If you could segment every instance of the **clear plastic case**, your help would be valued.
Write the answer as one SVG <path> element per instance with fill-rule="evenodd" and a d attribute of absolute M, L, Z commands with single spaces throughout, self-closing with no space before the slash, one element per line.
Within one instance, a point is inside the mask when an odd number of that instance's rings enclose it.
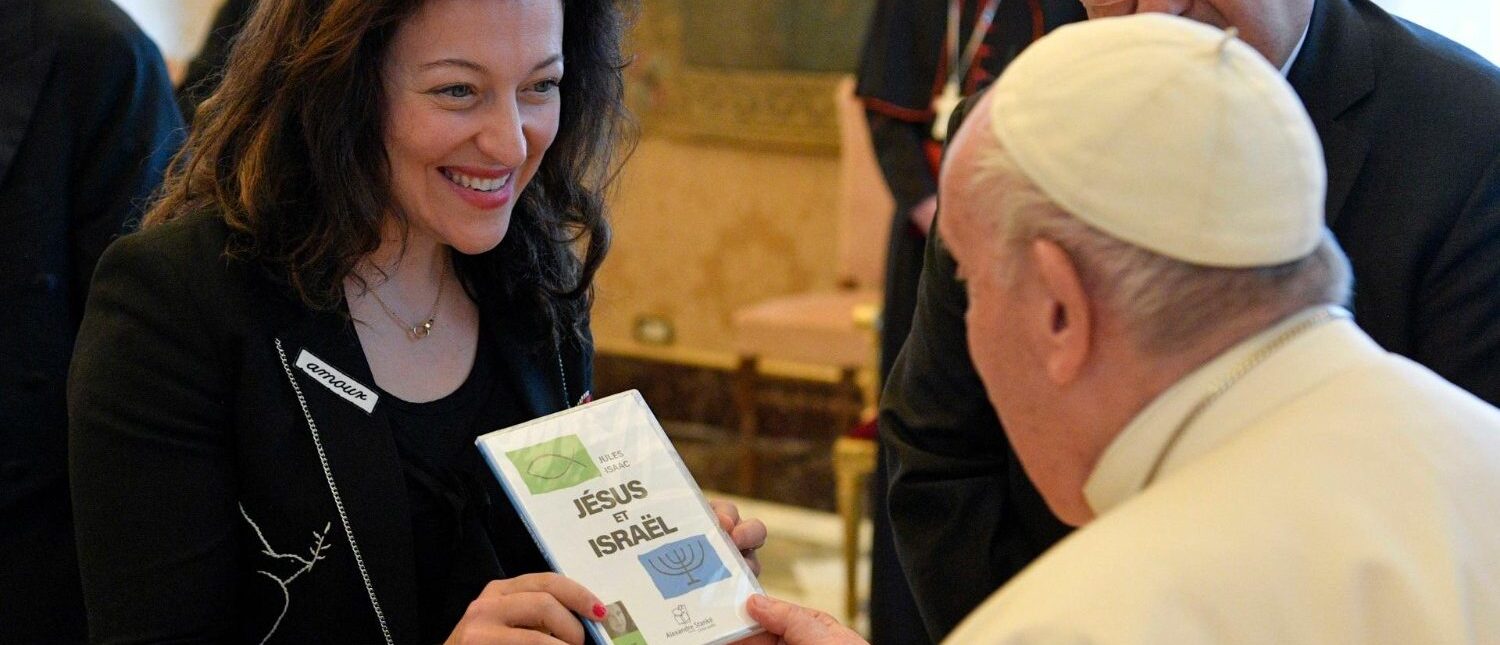
<path fill-rule="evenodd" d="M 704 496 L 641 395 L 633 390 L 482 436 L 476 442 L 555 571 L 583 584 L 604 601 L 610 613 L 603 623 L 584 622 L 598 642 L 619 645 L 695 645 L 729 643 L 762 631 L 743 609 L 747 598 L 763 589 L 718 523 Z"/>

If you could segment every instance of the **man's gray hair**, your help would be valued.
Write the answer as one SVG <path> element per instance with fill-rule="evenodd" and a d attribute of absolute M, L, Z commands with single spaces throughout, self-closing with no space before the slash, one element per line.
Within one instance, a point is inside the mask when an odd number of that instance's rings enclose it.
<path fill-rule="evenodd" d="M 1090 297 L 1122 315 L 1142 352 L 1165 354 L 1187 348 L 1227 321 L 1251 314 L 1289 314 L 1310 306 L 1347 303 L 1351 287 L 1351 269 L 1340 247 L 1326 230 L 1317 249 L 1305 258 L 1279 265 L 1253 268 L 1218 268 L 1182 262 L 1115 239 L 1065 212 L 1033 183 L 989 132 L 985 132 L 976 151 L 976 162 L 970 185 L 963 187 L 971 201 L 966 210 L 971 216 L 990 219 L 986 227 L 997 241 L 1010 247 L 1005 257 L 1019 258 L 1034 239 L 1052 240 L 1070 255 Z M 1014 275 L 1014 266 L 1001 268 Z"/>

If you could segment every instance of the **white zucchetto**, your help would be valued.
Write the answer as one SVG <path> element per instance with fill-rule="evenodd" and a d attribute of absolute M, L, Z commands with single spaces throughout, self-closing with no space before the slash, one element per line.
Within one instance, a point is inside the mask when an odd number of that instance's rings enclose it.
<path fill-rule="evenodd" d="M 1061 28 L 1025 50 L 995 84 L 989 117 L 993 132 L 1022 171 L 1064 210 L 1112 237 L 1181 261 L 1213 267 L 1251 267 L 1281 264 L 1305 257 L 1316 248 L 1324 229 L 1326 169 L 1319 138 L 1298 97 L 1278 71 L 1252 48 L 1226 31 L 1162 13 L 1094 20 Z"/>

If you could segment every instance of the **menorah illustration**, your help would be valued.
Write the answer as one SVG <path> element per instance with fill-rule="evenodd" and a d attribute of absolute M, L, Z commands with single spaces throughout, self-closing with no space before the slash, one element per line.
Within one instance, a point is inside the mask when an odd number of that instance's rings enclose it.
<path fill-rule="evenodd" d="M 685 575 L 689 586 L 700 584 L 702 581 L 695 578 L 691 573 L 703 566 L 705 559 L 705 553 L 701 541 L 689 540 L 664 551 L 647 560 L 648 565 L 658 572 L 664 575 L 681 576 Z"/>

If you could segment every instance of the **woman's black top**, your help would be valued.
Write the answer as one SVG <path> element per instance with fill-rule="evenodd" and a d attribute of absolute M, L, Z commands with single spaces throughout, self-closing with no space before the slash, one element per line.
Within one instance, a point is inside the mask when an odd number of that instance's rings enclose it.
<path fill-rule="evenodd" d="M 470 445 L 474 435 L 566 409 L 565 382 L 579 395 L 591 382 L 591 344 L 536 324 L 527 305 L 478 289 L 481 353 L 467 410 L 447 413 L 448 425 L 402 411 L 377 387 L 348 312 L 311 310 L 261 267 L 224 256 L 231 233 L 221 218 L 202 212 L 120 238 L 105 253 L 96 271 L 68 382 L 70 480 L 91 638 L 103 642 L 431 643 L 424 630 L 448 629 L 491 572 L 467 565 L 474 554 L 496 558 L 507 578 L 547 568 L 526 527 Z M 466 595 L 443 620 L 426 619 L 435 577 Z M 412 456 L 449 458 L 448 465 L 419 462 Z M 487 501 L 494 511 L 486 516 L 469 507 Z"/>
<path fill-rule="evenodd" d="M 494 363 L 495 358 L 488 342 L 480 342 L 468 377 L 457 390 L 442 399 L 416 404 L 387 395 L 393 435 L 409 493 L 421 631 L 425 642 L 442 642 L 487 583 L 504 576 L 497 551 L 491 495 L 497 492 L 494 480 L 474 443 L 478 436 L 521 418 Z"/>

